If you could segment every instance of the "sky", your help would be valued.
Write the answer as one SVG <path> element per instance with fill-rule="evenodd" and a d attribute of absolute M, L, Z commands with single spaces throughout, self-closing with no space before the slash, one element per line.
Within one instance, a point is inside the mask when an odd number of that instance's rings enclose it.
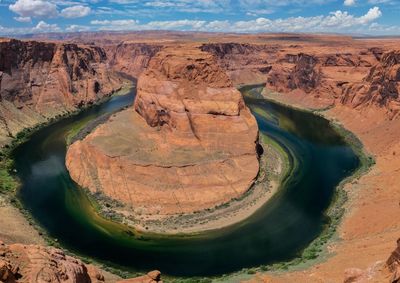
<path fill-rule="evenodd" d="M 218 0 L 68 0 L 0 0 L 0 35 L 12 35 L 51 32 L 67 32 L 113 30 L 167 30 L 252 33 L 265 32 L 290 32 L 339 33 L 365 35 L 400 35 L 400 0 Z"/>

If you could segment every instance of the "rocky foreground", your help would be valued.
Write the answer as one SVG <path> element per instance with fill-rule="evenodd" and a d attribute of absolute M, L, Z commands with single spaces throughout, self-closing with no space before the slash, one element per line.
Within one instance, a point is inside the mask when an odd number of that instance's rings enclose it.
<path fill-rule="evenodd" d="M 140 215 L 155 215 L 159 216 L 193 212 L 215 207 L 243 195 L 250 187 L 257 175 L 259 166 L 256 149 L 258 137 L 258 128 L 255 119 L 247 108 L 239 91 L 233 87 L 231 80 L 218 65 L 213 55 L 202 51 L 196 46 L 185 45 L 165 48 L 152 58 L 146 71 L 139 77 L 134 107 L 116 114 L 106 123 L 100 126 L 84 139 L 71 145 L 67 154 L 66 164 L 72 177 L 77 183 L 93 192 L 100 192 L 131 207 L 131 211 Z"/>
<path fill-rule="evenodd" d="M 29 245 L 15 244 L 7 245 L 0 241 L 0 282 L 11 283 L 17 282 L 36 283 L 48 282 L 67 283 L 99 283 L 112 281 L 118 283 L 154 283 L 161 282 L 161 276 L 159 271 L 152 271 L 145 275 L 139 277 L 123 280 L 119 280 L 115 278 L 106 278 L 99 269 L 91 265 L 84 264 L 79 260 L 65 254 L 62 250 L 50 247 L 46 247 L 35 245 Z"/>

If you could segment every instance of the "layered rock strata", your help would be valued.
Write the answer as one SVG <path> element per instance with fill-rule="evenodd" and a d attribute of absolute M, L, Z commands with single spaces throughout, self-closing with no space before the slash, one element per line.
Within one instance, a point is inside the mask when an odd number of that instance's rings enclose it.
<path fill-rule="evenodd" d="M 99 47 L 91 46 L 81 46 L 74 44 L 11 40 L 0 40 L 0 145 L 7 143 L 20 131 L 27 127 L 31 127 L 44 122 L 53 117 L 74 110 L 85 105 L 93 103 L 116 90 L 121 85 L 121 81 L 114 73 L 109 70 L 105 51 Z"/>
<path fill-rule="evenodd" d="M 350 104 L 354 107 L 367 106 L 372 104 L 384 107 L 388 110 L 391 117 L 394 118 L 400 115 L 400 50 L 394 50 L 389 52 L 388 52 L 379 57 L 379 62 L 370 69 L 369 73 L 361 82 L 349 85 L 344 89 L 341 101 L 345 104 Z"/>
<path fill-rule="evenodd" d="M 372 105 L 386 109 L 387 113 L 390 118 L 398 117 L 400 110 L 399 88 L 400 88 L 399 51 L 394 50 L 386 51 L 381 48 L 359 45 L 351 41 L 333 41 L 328 44 L 304 42 L 295 44 L 288 39 L 287 43 L 272 42 L 268 44 L 242 43 L 211 43 L 202 45 L 202 49 L 215 54 L 221 65 L 228 73 L 234 82 L 238 84 L 265 83 L 269 90 L 306 97 L 306 99 L 317 101 L 326 105 L 342 104 L 354 108 L 365 108 Z"/>
<path fill-rule="evenodd" d="M 137 79 L 141 73 L 148 65 L 150 60 L 162 47 L 162 46 L 158 44 L 144 43 L 140 43 L 132 42 L 126 41 L 128 42 L 123 42 L 116 45 L 108 45 L 104 47 L 108 55 L 110 67 L 119 72 L 121 72 Z"/>
<path fill-rule="evenodd" d="M 54 248 L 35 245 L 28 245 L 16 244 L 6 245 L 0 241 L 0 281 L 8 283 L 17 282 L 25 283 L 36 282 L 62 282 L 89 283 L 104 282 L 104 277 L 94 266 L 87 266 L 79 260 L 64 254 L 61 250 Z"/>
<path fill-rule="evenodd" d="M 66 162 L 72 178 L 83 187 L 89 188 L 93 192 L 100 192 L 130 206 L 132 211 L 140 214 L 167 215 L 192 212 L 218 206 L 244 194 L 250 187 L 257 175 L 259 167 L 256 150 L 258 131 L 256 121 L 245 104 L 239 91 L 234 88 L 230 79 L 218 65 L 213 55 L 203 52 L 196 47 L 187 46 L 165 48 L 154 56 L 147 69 L 140 77 L 134 107 L 116 114 L 84 139 L 73 144 L 68 150 Z"/>

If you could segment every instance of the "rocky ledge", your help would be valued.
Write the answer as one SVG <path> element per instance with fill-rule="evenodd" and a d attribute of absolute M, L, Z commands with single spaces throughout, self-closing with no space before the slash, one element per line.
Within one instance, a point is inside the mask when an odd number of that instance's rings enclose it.
<path fill-rule="evenodd" d="M 75 282 L 79 283 L 104 282 L 104 277 L 95 267 L 85 265 L 79 260 L 64 254 L 64 252 L 55 248 L 32 245 L 13 244 L 9 245 L 0 242 L 0 282 L 5 282 L 9 283 L 14 282 Z"/>
<path fill-rule="evenodd" d="M 196 46 L 184 46 L 165 47 L 152 58 L 146 71 L 139 76 L 137 94 L 133 108 L 125 110 L 114 115 L 82 140 L 72 144 L 68 150 L 66 163 L 71 176 L 77 183 L 93 192 L 99 192 L 115 200 L 122 202 L 130 212 L 136 215 L 154 215 L 158 217 L 198 211 L 218 206 L 242 195 L 250 188 L 258 173 L 259 165 L 256 147 L 258 136 L 258 129 L 256 121 L 245 104 L 240 92 L 234 88 L 230 79 L 219 66 L 214 56 L 201 50 Z"/>
<path fill-rule="evenodd" d="M 92 265 L 88 265 L 77 259 L 67 255 L 62 250 L 52 247 L 47 247 L 36 245 L 31 245 L 15 244 L 7 245 L 0 241 L 0 282 L 11 283 L 18 282 L 22 283 L 35 282 L 56 282 L 60 283 L 64 282 L 73 283 L 100 283 L 104 282 L 131 283 L 154 283 L 161 282 L 161 273 L 156 270 L 150 272 L 142 276 L 128 279 L 120 280 L 114 276 L 110 276 L 113 278 L 106 278 L 98 268 Z"/>

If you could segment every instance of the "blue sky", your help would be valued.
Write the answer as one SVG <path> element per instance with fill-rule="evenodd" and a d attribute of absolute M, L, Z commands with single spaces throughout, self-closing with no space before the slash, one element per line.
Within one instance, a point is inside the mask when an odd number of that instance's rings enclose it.
<path fill-rule="evenodd" d="M 0 0 L 0 35 L 9 35 L 46 32 L 93 31 L 104 30 L 157 30 L 161 29 L 176 30 L 186 30 L 224 32 L 332 32 L 358 34 L 383 35 L 388 34 L 400 35 L 400 0 L 222 0 L 218 1 L 213 0 L 68 0 Z"/>

